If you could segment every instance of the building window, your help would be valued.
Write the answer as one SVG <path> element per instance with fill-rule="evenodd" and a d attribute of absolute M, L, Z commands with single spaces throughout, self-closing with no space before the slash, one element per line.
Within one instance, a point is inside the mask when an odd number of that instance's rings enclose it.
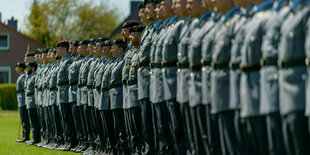
<path fill-rule="evenodd" d="M 9 66 L 0 66 L 0 83 L 11 83 L 11 67 Z"/>
<path fill-rule="evenodd" d="M 0 50 L 9 50 L 10 46 L 9 45 L 9 34 L 4 34 L 0 33 Z"/>

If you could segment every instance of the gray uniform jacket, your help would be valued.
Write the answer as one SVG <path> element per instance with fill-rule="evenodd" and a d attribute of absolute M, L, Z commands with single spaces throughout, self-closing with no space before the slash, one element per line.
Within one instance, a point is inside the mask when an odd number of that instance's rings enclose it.
<path fill-rule="evenodd" d="M 218 113 L 229 110 L 229 94 L 230 96 L 229 87 L 230 87 L 229 82 L 230 82 L 229 75 L 229 65 L 232 43 L 232 41 L 235 35 L 234 29 L 236 22 L 237 17 L 236 14 L 238 14 L 240 10 L 236 7 L 233 7 L 221 20 L 218 24 L 218 31 L 216 32 L 213 49 L 212 56 L 212 65 L 213 69 L 211 73 L 211 113 Z"/>
<path fill-rule="evenodd" d="M 101 92 L 101 82 L 102 76 L 103 74 L 101 70 L 104 65 L 104 64 L 106 61 L 105 57 L 101 57 L 93 74 L 94 78 L 93 85 L 94 103 L 94 107 L 97 108 L 99 107 L 101 100 L 100 96 Z"/>
<path fill-rule="evenodd" d="M 115 58 L 113 57 L 108 60 L 107 61 L 104 67 L 102 79 L 101 88 L 101 102 L 99 106 L 99 109 L 102 110 L 106 110 L 110 109 L 110 100 L 109 87 L 109 83 L 111 78 L 110 74 L 111 74 L 112 67 L 114 66 L 115 62 Z"/>
<path fill-rule="evenodd" d="M 249 20 L 245 26 L 245 38 L 244 43 L 241 50 L 241 66 L 260 66 L 260 60 L 262 56 L 262 46 L 264 30 L 264 27 L 269 16 L 264 10 L 270 11 L 272 7 L 273 3 L 271 3 L 264 8 L 266 9 L 257 10 L 255 15 Z M 240 112 L 241 117 L 246 117 L 257 116 L 261 114 L 259 113 L 260 107 L 260 74 L 259 69 L 258 69 L 241 73 L 241 86 L 240 90 L 241 98 L 241 114 Z M 261 7 L 259 6 L 265 4 L 263 3 L 256 7 L 259 8 Z"/>
<path fill-rule="evenodd" d="M 27 109 L 36 108 L 35 99 L 34 92 L 35 94 L 35 84 L 36 72 L 35 72 L 31 73 L 31 74 L 27 76 L 26 81 L 25 89 L 26 99 L 26 107 Z"/>
<path fill-rule="evenodd" d="M 98 58 L 94 58 L 94 60 L 91 64 L 88 75 L 87 80 L 88 97 L 88 106 L 94 106 L 94 87 L 93 89 L 94 83 L 94 77 L 95 79 L 94 73 L 100 61 L 100 59 Z"/>
<path fill-rule="evenodd" d="M 125 97 L 123 99 L 123 108 L 128 108 L 128 104 L 129 104 L 127 100 L 128 99 L 127 95 L 128 97 L 128 87 L 127 83 L 128 79 L 130 66 L 131 64 L 131 60 L 133 56 L 133 51 L 131 50 L 133 50 L 131 45 L 128 45 L 128 47 L 124 57 L 124 64 L 122 70 L 122 74 L 123 90 L 123 94 Z"/>
<path fill-rule="evenodd" d="M 157 92 L 156 91 L 156 85 L 155 81 L 158 75 L 155 75 L 155 66 L 152 66 L 152 64 L 155 64 L 155 59 L 156 53 L 157 43 L 160 37 L 159 37 L 161 33 L 162 23 L 164 23 L 160 20 L 154 24 L 153 31 L 151 39 L 150 59 L 151 68 L 150 71 L 150 85 L 149 89 L 150 97 L 150 101 L 153 103 L 158 103 L 159 99 L 155 96 Z M 156 68 L 158 69 L 162 68 L 160 67 Z"/>
<path fill-rule="evenodd" d="M 59 67 L 58 68 L 57 64 L 54 64 L 51 68 L 50 74 L 48 76 L 50 77 L 48 83 L 48 88 L 50 93 L 49 96 L 49 103 L 50 101 L 49 105 L 56 105 L 57 103 L 57 75 Z"/>
<path fill-rule="evenodd" d="M 305 34 L 307 34 L 307 22 L 309 18 L 310 8 L 309 6 L 297 5 L 295 6 L 302 6 L 300 7 L 292 8 L 289 14 L 283 23 L 281 29 L 281 37 L 278 50 L 278 61 L 283 62 L 288 62 L 296 60 L 302 62 L 305 58 Z M 303 64 L 298 66 L 284 68 L 280 68 L 279 73 L 279 85 L 280 107 L 280 111 L 282 115 L 286 115 L 298 111 L 305 111 L 305 100 L 306 70 L 306 66 Z M 309 109 L 307 106 L 307 115 Z"/>
<path fill-rule="evenodd" d="M 140 103 L 138 101 L 138 92 L 137 77 L 137 73 L 139 60 L 138 54 L 139 56 L 140 49 L 137 49 L 133 47 L 133 54 L 134 52 L 132 59 L 131 58 L 131 63 L 129 71 L 128 84 L 127 89 L 128 87 L 128 92 L 127 96 L 124 96 L 124 98 L 127 98 L 128 104 L 127 108 L 131 108 L 135 107 L 140 106 Z"/>
<path fill-rule="evenodd" d="M 72 64 L 72 60 L 69 54 L 66 54 L 61 60 L 59 65 L 59 69 L 57 75 L 57 87 L 58 85 L 57 100 L 58 104 L 67 103 L 69 103 L 68 100 L 69 81 L 68 77 L 69 71 L 68 69 L 71 64 Z"/>
<path fill-rule="evenodd" d="M 151 46 L 152 42 L 151 42 L 153 34 L 154 29 L 153 28 L 153 23 L 150 23 L 145 29 L 142 34 L 140 47 L 140 51 L 138 54 L 138 55 L 139 67 L 137 71 L 138 81 L 138 100 L 140 100 L 145 99 L 150 97 L 150 65 L 149 67 L 150 60 L 150 56 Z"/>
<path fill-rule="evenodd" d="M 93 56 L 92 55 L 88 55 L 87 57 L 82 60 L 82 63 L 79 71 L 79 75 L 78 86 L 80 90 L 80 97 L 81 95 L 80 104 L 83 105 L 84 105 L 88 103 L 88 95 L 87 82 L 89 70 L 93 60 Z"/>
<path fill-rule="evenodd" d="M 281 4 L 273 4 L 280 7 L 275 9 L 267 15 L 270 16 L 267 22 L 266 21 L 265 32 L 266 32 L 263 39 L 262 52 L 262 58 L 261 63 L 263 59 L 267 63 L 274 63 L 274 65 L 269 65 L 262 68 L 260 73 L 261 75 L 260 83 L 261 87 L 260 104 L 260 112 L 262 115 L 269 114 L 275 112 L 279 112 L 279 101 L 278 68 L 276 64 L 278 56 L 278 45 L 280 37 L 280 32 L 281 26 L 291 9 L 287 6 L 280 8 Z"/>
<path fill-rule="evenodd" d="M 36 105 L 42 105 L 42 99 L 41 101 L 42 96 L 41 81 L 40 83 L 41 79 L 41 72 L 42 72 L 44 68 L 44 64 L 40 64 L 37 66 L 39 66 L 37 70 L 35 80 L 36 93 L 35 97 L 36 95 L 35 99 L 36 97 L 35 103 L 36 101 Z"/>
<path fill-rule="evenodd" d="M 111 69 L 110 80 L 109 85 L 110 91 L 109 89 L 111 108 L 112 110 L 115 109 L 123 108 L 123 89 L 121 81 L 122 77 L 122 70 L 124 63 L 124 54 L 116 58 L 116 59 L 114 64 Z"/>
<path fill-rule="evenodd" d="M 43 107 L 47 107 L 49 103 L 49 89 L 47 89 L 48 87 L 49 76 L 48 76 L 50 72 L 51 66 L 50 62 L 49 64 L 47 64 L 46 63 L 45 68 L 42 73 L 41 80 L 41 87 L 43 90 L 42 101 L 43 101 L 42 105 Z"/>
<path fill-rule="evenodd" d="M 175 16 L 170 19 L 169 24 L 166 32 L 167 34 L 163 42 L 162 55 L 162 63 L 173 63 L 174 65 L 167 67 L 163 66 L 162 72 L 163 76 L 164 97 L 165 102 L 166 101 L 174 99 L 176 99 L 177 79 L 177 62 L 178 44 L 179 38 L 183 24 L 183 20 L 179 20 L 179 17 Z"/>
<path fill-rule="evenodd" d="M 70 64 L 69 71 L 69 76 L 68 74 L 69 82 L 69 86 L 70 84 L 69 90 L 69 94 L 68 92 L 69 97 L 68 99 L 69 103 L 71 103 L 80 102 L 80 95 L 77 95 L 77 87 L 79 76 L 79 72 L 82 62 L 82 58 L 78 56 L 77 56 L 71 65 Z M 77 103 L 77 105 L 81 105 L 79 104 Z M 78 97 L 79 99 L 77 99 Z"/>
<path fill-rule="evenodd" d="M 25 101 L 25 89 L 24 84 L 25 86 L 25 80 L 26 76 L 24 72 L 23 72 L 21 73 L 20 73 L 17 79 L 16 83 L 16 87 L 18 107 L 21 107 L 26 106 Z"/>
<path fill-rule="evenodd" d="M 178 62 L 177 81 L 177 91 L 176 98 L 177 102 L 181 104 L 188 103 L 189 101 L 189 89 L 188 91 L 189 86 L 189 82 L 190 74 L 188 56 L 188 47 L 190 43 L 190 36 L 195 26 L 195 22 L 192 22 L 192 19 L 193 18 L 189 17 L 185 19 L 184 18 L 183 27 L 180 34 L 178 42 Z"/>

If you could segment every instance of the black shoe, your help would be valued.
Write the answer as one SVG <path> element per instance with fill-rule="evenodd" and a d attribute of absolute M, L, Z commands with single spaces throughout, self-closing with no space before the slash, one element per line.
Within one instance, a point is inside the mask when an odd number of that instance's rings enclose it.
<path fill-rule="evenodd" d="M 32 140 L 34 139 L 26 141 L 26 144 L 29 145 L 34 145 L 40 142 L 40 140 Z"/>
<path fill-rule="evenodd" d="M 80 152 L 85 151 L 89 148 L 89 144 L 88 143 L 84 143 L 84 145 L 82 145 L 82 146 L 78 151 Z"/>
<path fill-rule="evenodd" d="M 80 140 L 78 143 L 78 145 L 77 145 L 73 148 L 71 148 L 72 153 L 73 152 L 77 152 L 76 151 L 80 146 L 81 148 L 82 142 Z"/>
<path fill-rule="evenodd" d="M 24 142 L 30 139 L 28 137 L 28 139 L 24 137 L 15 141 L 18 142 Z"/>

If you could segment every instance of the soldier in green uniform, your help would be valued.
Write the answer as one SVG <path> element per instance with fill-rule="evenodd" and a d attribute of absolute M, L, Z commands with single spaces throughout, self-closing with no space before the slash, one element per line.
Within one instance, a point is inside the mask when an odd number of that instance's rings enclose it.
<path fill-rule="evenodd" d="M 28 113 L 28 115 L 30 122 L 32 133 L 32 135 L 33 139 L 31 140 L 26 141 L 26 144 L 29 145 L 33 145 L 38 143 L 41 141 L 40 130 L 40 123 L 38 119 L 37 111 L 35 101 L 35 95 L 34 97 L 35 89 L 35 81 L 37 65 L 36 62 L 31 62 L 27 64 L 27 71 L 28 77 L 27 75 L 25 86 L 26 102 L 26 106 Z"/>
<path fill-rule="evenodd" d="M 21 139 L 15 140 L 18 142 L 24 142 L 28 140 L 29 140 L 30 132 L 30 126 L 28 114 L 26 107 L 25 100 L 25 89 L 24 91 L 25 80 L 26 76 L 24 71 L 26 68 L 26 66 L 24 62 L 18 62 L 16 65 L 15 70 L 18 75 L 19 75 L 16 82 L 16 92 L 18 105 L 20 116 L 21 123 L 22 125 L 23 136 Z"/>
<path fill-rule="evenodd" d="M 57 75 L 57 86 L 58 90 L 57 95 L 57 101 L 59 105 L 61 108 L 61 112 L 63 116 L 64 120 L 64 123 L 66 131 L 63 132 L 66 134 L 65 145 L 60 149 L 65 151 L 69 150 L 77 145 L 76 132 L 73 119 L 72 112 L 72 106 L 70 102 L 69 104 L 68 97 L 69 83 L 68 74 L 69 70 L 68 69 L 71 64 L 72 64 L 72 60 L 68 52 L 69 52 L 69 42 L 65 40 L 61 41 L 56 44 L 57 48 L 57 55 L 61 57 L 63 57 L 62 58 L 59 65 L 59 69 Z"/>

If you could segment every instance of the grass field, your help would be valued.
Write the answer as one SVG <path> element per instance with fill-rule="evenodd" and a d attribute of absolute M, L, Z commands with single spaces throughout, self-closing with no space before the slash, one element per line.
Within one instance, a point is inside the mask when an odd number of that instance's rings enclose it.
<path fill-rule="evenodd" d="M 16 111 L 0 111 L 0 155 L 71 155 L 75 155 L 78 153 L 66 152 L 58 151 L 45 149 L 36 147 L 34 146 L 28 146 L 24 143 L 19 143 L 15 142 L 18 137 L 18 133 L 19 113 Z M 22 132 L 20 132 L 20 136 L 22 136 Z"/>

